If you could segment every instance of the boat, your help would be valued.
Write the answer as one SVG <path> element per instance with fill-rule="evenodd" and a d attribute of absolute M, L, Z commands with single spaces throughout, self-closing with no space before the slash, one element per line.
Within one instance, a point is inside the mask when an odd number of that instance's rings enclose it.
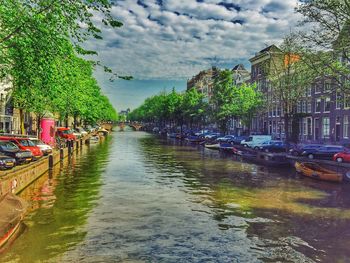
<path fill-rule="evenodd" d="M 233 146 L 231 143 L 227 143 L 223 142 L 225 143 L 220 143 L 220 150 L 228 151 L 232 151 L 234 147 Z"/>
<path fill-rule="evenodd" d="M 321 180 L 333 182 L 342 182 L 343 180 L 343 175 L 331 170 L 327 169 L 323 167 L 318 164 L 311 162 L 295 162 L 295 168 L 297 172 L 302 174 L 305 176 L 316 179 Z"/>
<path fill-rule="evenodd" d="M 205 141 L 205 139 L 201 137 L 197 136 L 189 136 L 185 139 L 189 142 L 192 143 L 200 143 Z"/>
<path fill-rule="evenodd" d="M 167 136 L 169 138 L 175 139 L 177 135 L 176 133 L 168 133 Z"/>
<path fill-rule="evenodd" d="M 15 238 L 20 228 L 21 223 L 25 212 L 27 208 L 27 204 L 21 199 L 15 195 L 10 193 L 8 193 L 0 198 L 0 212 L 1 210 L 0 219 L 0 249 L 3 249 L 9 242 Z"/>
<path fill-rule="evenodd" d="M 89 140 L 90 143 L 98 143 L 100 141 L 100 137 L 96 135 L 94 136 L 92 136 Z"/>
<path fill-rule="evenodd" d="M 206 148 L 214 150 L 219 150 L 220 148 L 220 144 L 219 143 L 209 144 L 207 143 L 203 146 Z"/>
<path fill-rule="evenodd" d="M 241 155 L 243 159 L 262 165 L 272 167 L 285 167 L 289 166 L 290 163 L 285 154 L 270 153 L 260 152 L 252 152 L 242 151 L 240 155 Z"/>

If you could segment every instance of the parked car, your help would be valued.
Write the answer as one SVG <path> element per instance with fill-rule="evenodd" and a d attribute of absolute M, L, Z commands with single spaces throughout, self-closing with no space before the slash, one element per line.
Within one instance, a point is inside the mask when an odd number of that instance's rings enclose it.
<path fill-rule="evenodd" d="M 73 134 L 75 137 L 79 139 L 82 138 L 82 134 L 78 131 L 74 129 L 72 129 Z"/>
<path fill-rule="evenodd" d="M 46 144 L 37 138 L 28 138 L 38 147 L 39 147 L 43 154 L 43 155 L 47 155 L 51 153 L 52 153 L 53 150 L 52 147 Z"/>
<path fill-rule="evenodd" d="M 325 145 L 319 144 L 305 144 L 303 145 L 298 145 L 294 147 L 289 150 L 289 153 L 294 156 L 298 156 L 302 154 L 305 151 L 312 149 L 316 149 L 321 147 Z"/>
<path fill-rule="evenodd" d="M 85 129 L 84 129 L 81 127 L 77 127 L 76 129 L 82 136 L 83 137 L 89 134 L 88 133 Z"/>
<path fill-rule="evenodd" d="M 28 163 L 28 162 L 32 161 L 33 155 L 31 152 L 31 151 L 26 150 L 22 150 L 15 144 L 9 141 L 4 140 L 0 140 L 0 153 L 9 157 L 11 157 L 15 159 L 16 164 Z"/>
<path fill-rule="evenodd" d="M 248 139 L 241 141 L 241 145 L 252 148 L 257 149 L 265 142 L 271 141 L 272 140 L 271 135 L 251 135 L 253 136 L 249 136 Z"/>
<path fill-rule="evenodd" d="M 0 154 L 0 168 L 1 170 L 5 170 L 13 168 L 15 166 L 16 162 L 15 158 L 7 156 L 3 154 Z"/>
<path fill-rule="evenodd" d="M 340 152 L 343 152 L 347 149 L 343 146 L 333 145 L 327 145 L 317 148 L 305 150 L 301 155 L 310 159 L 318 158 L 321 159 L 332 159 L 334 155 Z"/>
<path fill-rule="evenodd" d="M 219 137 L 220 136 L 222 135 L 219 133 L 210 133 L 208 134 L 207 134 L 203 137 L 206 139 L 213 140 Z"/>
<path fill-rule="evenodd" d="M 282 141 L 274 140 L 270 140 L 272 141 L 267 141 L 262 144 L 259 148 L 261 151 L 268 152 L 286 152 L 287 146 L 287 144 Z"/>
<path fill-rule="evenodd" d="M 56 131 L 56 136 L 62 139 L 69 140 L 76 140 L 76 136 L 74 135 L 72 130 L 69 128 L 62 127 L 58 127 Z"/>
<path fill-rule="evenodd" d="M 345 151 L 337 153 L 333 156 L 333 160 L 340 163 L 343 162 L 350 162 L 350 151 Z"/>
<path fill-rule="evenodd" d="M 236 137 L 233 135 L 226 135 L 222 137 L 218 137 L 217 140 L 219 142 L 230 142 Z"/>
<path fill-rule="evenodd" d="M 21 137 L 12 137 L 2 136 L 1 135 L 0 140 L 5 141 L 9 141 L 15 144 L 22 150 L 28 150 L 32 153 L 33 157 L 32 156 L 33 160 L 36 160 L 42 157 L 43 155 L 43 154 L 39 147 L 36 146 L 29 138 Z"/>
<path fill-rule="evenodd" d="M 234 137 L 231 141 L 231 143 L 236 145 L 240 145 L 243 140 L 246 140 L 250 137 L 246 136 L 238 136 Z"/>

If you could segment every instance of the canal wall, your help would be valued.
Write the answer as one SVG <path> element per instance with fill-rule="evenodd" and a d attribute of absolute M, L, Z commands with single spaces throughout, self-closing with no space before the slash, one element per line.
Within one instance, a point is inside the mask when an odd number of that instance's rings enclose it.
<path fill-rule="evenodd" d="M 51 155 L 43 157 L 39 160 L 25 165 L 17 166 L 10 170 L 6 171 L 0 171 L 0 196 L 1 196 L 9 192 L 15 193 L 16 194 L 20 192 L 46 172 L 54 166 L 74 152 L 78 151 L 88 143 L 90 137 L 94 134 L 90 134 L 82 139 L 75 142 L 74 143 L 71 148 L 65 148 L 57 150 L 55 149 Z"/>

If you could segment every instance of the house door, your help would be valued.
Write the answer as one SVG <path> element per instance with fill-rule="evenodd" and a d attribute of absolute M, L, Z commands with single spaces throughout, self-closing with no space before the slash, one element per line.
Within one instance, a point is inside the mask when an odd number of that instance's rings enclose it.
<path fill-rule="evenodd" d="M 320 119 L 316 118 L 314 120 L 314 130 L 315 140 L 318 141 L 320 137 L 319 134 L 320 130 L 319 125 L 319 120 Z"/>
<path fill-rule="evenodd" d="M 340 140 L 340 135 L 341 137 L 340 133 L 341 129 L 341 124 L 340 123 L 336 123 L 336 127 L 335 132 L 336 141 L 339 142 Z"/>

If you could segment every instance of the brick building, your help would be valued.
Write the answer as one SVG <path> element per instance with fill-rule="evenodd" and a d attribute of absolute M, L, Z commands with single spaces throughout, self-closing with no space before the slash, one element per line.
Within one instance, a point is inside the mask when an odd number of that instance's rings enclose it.
<path fill-rule="evenodd" d="M 213 87 L 215 78 L 217 75 L 219 71 L 216 67 L 213 67 L 207 70 L 204 70 L 200 72 L 189 80 L 187 82 L 187 90 L 191 89 L 192 88 L 196 88 L 200 93 L 204 94 L 207 101 L 210 101 L 210 99 L 213 94 Z"/>

